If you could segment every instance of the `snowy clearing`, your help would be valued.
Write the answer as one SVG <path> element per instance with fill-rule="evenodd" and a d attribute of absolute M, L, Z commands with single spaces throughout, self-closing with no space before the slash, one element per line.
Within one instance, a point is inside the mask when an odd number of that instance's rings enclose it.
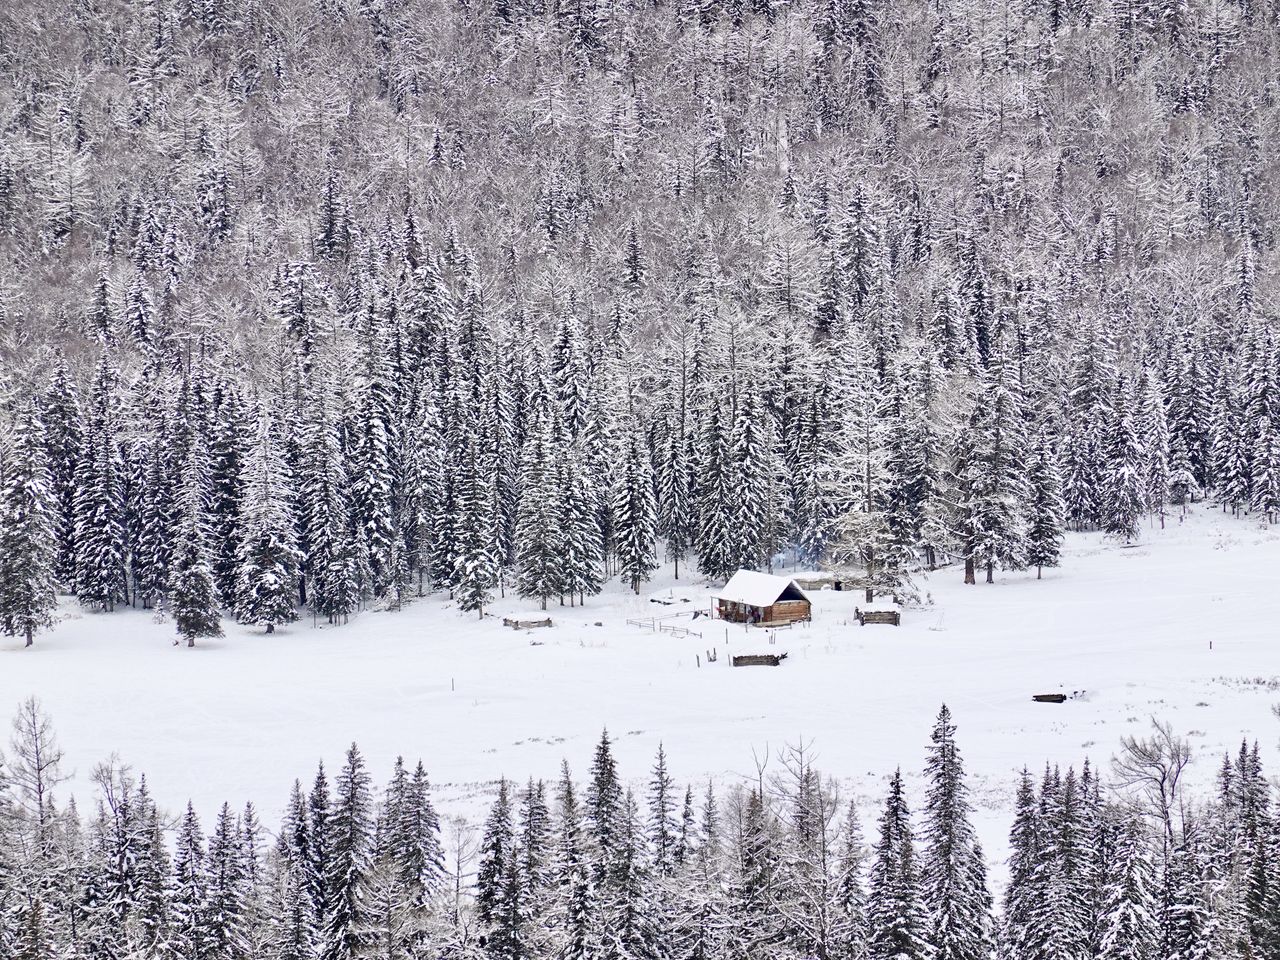
<path fill-rule="evenodd" d="M 228 623 L 226 637 L 192 650 L 172 646 L 172 625 L 141 611 L 92 616 L 67 603 L 63 622 L 28 652 L 13 640 L 0 647 L 0 704 L 38 695 L 52 714 L 80 794 L 93 764 L 114 752 L 146 774 L 160 803 L 173 809 L 190 797 L 209 815 L 222 800 L 253 800 L 272 821 L 294 777 L 309 778 L 321 756 L 335 769 L 348 742 L 358 741 L 380 782 L 398 752 L 427 761 L 443 812 L 473 815 L 498 776 L 555 778 L 562 756 L 582 776 L 602 727 L 610 729 L 623 774 L 642 782 L 661 739 L 678 781 L 754 777 L 754 753 L 812 740 L 822 769 L 838 774 L 864 802 L 879 803 L 883 780 L 899 763 L 918 786 L 931 721 L 944 700 L 955 714 L 977 801 L 980 832 L 993 862 L 1004 858 L 1013 778 L 1022 765 L 1107 763 L 1122 734 L 1147 731 L 1150 715 L 1169 720 L 1194 743 L 1196 780 L 1208 782 L 1223 751 L 1255 737 L 1270 746 L 1280 729 L 1269 711 L 1280 687 L 1274 559 L 1280 532 L 1202 508 L 1131 548 L 1103 542 L 1097 535 L 1071 535 L 1060 570 L 1002 575 L 994 586 L 965 587 L 955 567 L 920 582 L 934 604 L 905 612 L 902 626 L 858 626 L 852 614 L 862 594 L 812 590 L 815 622 L 775 633 L 691 617 L 693 609 L 708 609 L 713 588 L 664 577 L 638 598 L 615 583 L 584 608 L 553 608 L 554 627 L 517 632 L 502 625 L 503 616 L 535 617 L 537 606 L 512 598 L 495 604 L 482 621 L 438 597 L 418 601 L 401 613 L 366 612 L 344 627 L 313 629 L 308 621 L 271 636 Z M 781 667 L 731 668 L 730 653 L 789 653 Z M 664 622 L 703 633 L 682 638 L 629 625 L 626 619 L 672 616 Z M 1032 703 L 1033 693 L 1085 691 L 1063 705 Z M 720 659 L 707 665 L 704 650 L 715 647 Z"/>

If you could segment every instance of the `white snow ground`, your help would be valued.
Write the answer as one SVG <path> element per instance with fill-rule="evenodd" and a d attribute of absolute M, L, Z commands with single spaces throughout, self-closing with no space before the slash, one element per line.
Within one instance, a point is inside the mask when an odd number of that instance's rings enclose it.
<path fill-rule="evenodd" d="M 858 626 L 852 614 L 861 594 L 814 591 L 814 623 L 776 634 L 682 616 L 666 621 L 704 634 L 680 638 L 627 625 L 626 620 L 708 608 L 712 588 L 665 575 L 638 598 L 614 583 L 584 608 L 550 609 L 554 628 L 517 633 L 501 625 L 503 614 L 536 615 L 535 606 L 515 598 L 496 602 L 482 622 L 439 596 L 417 601 L 400 613 L 366 612 L 345 626 L 313 629 L 308 620 L 270 636 L 228 622 L 226 637 L 193 650 L 172 646 L 172 626 L 139 611 L 87 615 L 68 602 L 61 623 L 26 652 L 7 638 L 0 642 L 0 713 L 34 693 L 53 716 L 74 780 L 61 791 L 85 795 L 91 767 L 114 752 L 144 773 L 160 803 L 175 811 L 190 796 L 207 819 L 224 799 L 238 805 L 251 798 L 272 822 L 295 776 L 309 781 L 319 757 L 335 772 L 350 741 L 358 741 L 378 782 L 385 781 L 397 753 L 426 760 L 441 811 L 478 818 L 498 776 L 555 778 L 562 756 L 584 777 L 603 726 L 614 736 L 621 772 L 643 785 L 660 739 L 679 781 L 754 779 L 753 754 L 811 740 L 821 765 L 863 802 L 864 828 L 872 829 L 885 778 L 898 763 L 910 774 L 916 804 L 931 721 L 944 700 L 953 709 L 978 805 L 980 833 L 999 877 L 1007 845 L 1012 784 L 1022 765 L 1107 763 L 1123 734 L 1147 731 L 1151 715 L 1169 720 L 1194 743 L 1196 780 L 1209 784 L 1223 751 L 1236 749 L 1242 737 L 1261 739 L 1272 772 L 1280 766 L 1272 704 L 1280 699 L 1280 649 L 1276 627 L 1279 531 L 1205 507 L 1127 549 L 1091 535 L 1071 535 L 1063 565 L 1037 582 L 1034 573 L 999 574 L 997 584 L 965 587 L 956 567 L 921 582 L 933 605 L 905 612 L 902 626 Z M 780 668 L 730 668 L 730 653 L 786 651 L 790 656 Z M 1085 691 L 1064 705 L 1032 703 L 1032 693 Z M 649 601 L 655 596 L 681 601 L 667 607 Z M 720 659 L 706 664 L 705 650 L 715 647 Z"/>

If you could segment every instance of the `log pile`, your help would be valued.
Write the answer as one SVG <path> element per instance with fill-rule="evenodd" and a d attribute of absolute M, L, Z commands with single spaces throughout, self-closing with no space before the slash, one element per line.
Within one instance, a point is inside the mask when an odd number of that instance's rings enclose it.
<path fill-rule="evenodd" d="M 737 655 L 732 657 L 732 663 L 733 667 L 752 666 L 778 666 L 787 656 L 786 652 L 778 655 L 770 654 L 748 655 Z"/>

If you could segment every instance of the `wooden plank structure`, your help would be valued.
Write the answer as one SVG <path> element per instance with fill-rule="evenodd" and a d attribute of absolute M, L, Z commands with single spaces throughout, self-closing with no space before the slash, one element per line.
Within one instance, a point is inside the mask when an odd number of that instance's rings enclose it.
<path fill-rule="evenodd" d="M 809 599 L 793 580 L 753 571 L 739 570 L 728 582 L 723 590 L 715 596 L 716 612 L 720 619 L 745 624 L 765 624 L 777 626 L 811 620 L 811 605 Z"/>
<path fill-rule="evenodd" d="M 550 617 L 538 620 L 523 620 L 508 618 L 503 618 L 503 625 L 517 630 L 554 626 Z"/>
<path fill-rule="evenodd" d="M 786 652 L 778 655 L 770 654 L 738 655 L 732 656 L 732 666 L 736 667 L 751 666 L 779 666 L 787 656 Z"/>
<path fill-rule="evenodd" d="M 901 621 L 900 610 L 867 610 L 855 609 L 855 614 L 861 626 L 868 624 L 881 624 L 899 626 Z"/>

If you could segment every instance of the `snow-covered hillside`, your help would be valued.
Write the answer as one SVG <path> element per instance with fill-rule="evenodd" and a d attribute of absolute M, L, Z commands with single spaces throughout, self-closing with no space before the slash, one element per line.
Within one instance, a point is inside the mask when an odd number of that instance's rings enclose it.
<path fill-rule="evenodd" d="M 481 621 L 438 596 L 421 600 L 399 613 L 369 612 L 336 629 L 299 624 L 270 636 L 229 623 L 226 637 L 191 650 L 172 646 L 172 626 L 142 612 L 87 614 L 65 604 L 62 623 L 25 652 L 15 640 L 0 646 L 0 705 L 36 694 L 53 716 L 80 791 L 93 764 L 114 752 L 146 774 L 160 802 L 174 809 L 189 796 L 210 815 L 219 802 L 253 800 L 273 819 L 294 776 L 306 776 L 319 758 L 337 763 L 346 744 L 357 740 L 380 779 L 399 752 L 426 760 L 445 812 L 475 815 L 497 777 L 555 776 L 562 756 L 581 774 L 603 726 L 615 736 L 622 773 L 643 780 L 661 740 L 678 780 L 754 778 L 754 756 L 802 740 L 814 743 L 820 768 L 840 776 L 857 796 L 879 800 L 883 779 L 898 765 L 917 780 L 932 719 L 943 701 L 952 707 L 975 788 L 984 843 L 994 861 L 1004 856 L 1012 779 L 1023 764 L 1107 762 L 1122 734 L 1144 732 L 1151 716 L 1169 720 L 1194 743 L 1197 780 L 1208 781 L 1222 752 L 1246 737 L 1272 742 L 1280 729 L 1270 712 L 1280 686 L 1274 559 L 1280 531 L 1200 507 L 1183 522 L 1147 532 L 1142 544 L 1125 548 L 1092 535 L 1071 535 L 1062 569 L 1000 576 L 998 584 L 965 587 L 958 569 L 942 570 L 920 584 L 933 605 L 906 613 L 902 627 L 858 626 L 852 615 L 860 593 L 814 592 L 814 623 L 775 634 L 690 616 L 710 606 L 711 588 L 664 576 L 639 598 L 614 585 L 584 608 L 551 610 L 554 628 L 518 633 L 502 626 L 502 616 L 535 612 L 517 598 L 496 603 Z M 786 652 L 780 668 L 733 669 L 729 653 Z M 664 622 L 702 632 L 685 638 L 638 628 L 626 620 L 677 614 Z M 1083 692 L 1063 705 L 1032 703 L 1032 693 Z"/>

